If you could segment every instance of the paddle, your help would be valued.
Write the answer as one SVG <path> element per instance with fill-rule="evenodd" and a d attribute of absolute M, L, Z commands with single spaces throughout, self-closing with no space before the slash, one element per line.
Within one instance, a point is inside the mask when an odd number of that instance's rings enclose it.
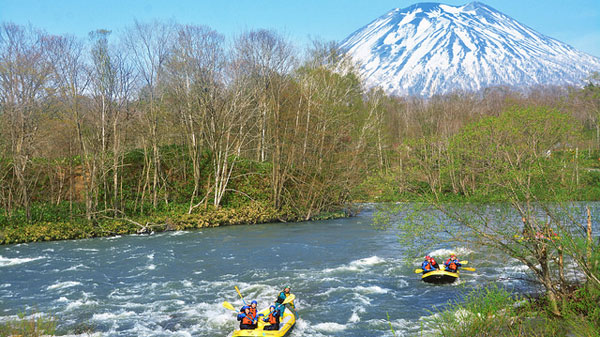
<path fill-rule="evenodd" d="M 222 304 L 224 308 L 225 307 L 227 309 L 237 312 L 237 311 L 233 306 L 233 305 L 226 301 L 225 300 Z"/>
<path fill-rule="evenodd" d="M 415 269 L 415 273 L 417 273 L 418 274 L 423 272 L 423 269 L 422 269 L 418 268 L 420 269 Z"/>
<path fill-rule="evenodd" d="M 247 304 L 244 299 L 238 287 L 236 286 L 235 285 L 235 289 L 238 294 L 242 300 L 244 304 L 244 305 L 248 305 Z"/>
<path fill-rule="evenodd" d="M 294 294 L 290 294 L 282 303 L 284 305 L 289 303 L 295 300 L 295 296 Z"/>

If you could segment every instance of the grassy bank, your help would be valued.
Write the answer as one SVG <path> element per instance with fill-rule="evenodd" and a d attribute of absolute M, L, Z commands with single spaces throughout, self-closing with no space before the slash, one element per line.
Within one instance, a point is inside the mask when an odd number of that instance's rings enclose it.
<path fill-rule="evenodd" d="M 437 334 L 439 336 L 537 336 L 600 336 L 600 309 L 597 304 L 600 300 L 600 290 L 585 283 L 574 288 L 564 297 L 562 305 L 562 316 L 558 317 L 552 314 L 545 298 L 533 298 L 515 295 L 501 288 L 494 286 L 474 289 L 461 301 L 452 303 L 442 311 L 433 314 L 433 326 L 438 327 Z"/>
<path fill-rule="evenodd" d="M 101 184 L 87 197 L 92 204 L 91 210 L 86 208 L 86 191 L 78 157 L 63 161 L 60 172 L 73 172 L 58 179 L 55 170 L 45 166 L 40 167 L 32 201 L 28 209 L 24 207 L 0 207 L 0 244 L 76 239 L 177 230 L 184 230 L 231 225 L 300 221 L 305 219 L 320 220 L 345 216 L 343 209 L 345 201 L 334 188 L 308 193 L 300 186 L 287 182 L 284 186 L 286 199 L 274 207 L 271 173 L 273 168 L 272 163 L 238 158 L 219 206 L 214 206 L 214 173 L 209 152 L 203 152 L 197 173 L 201 178 L 202 184 L 194 186 L 191 159 L 181 146 L 166 146 L 161 148 L 161 157 L 165 178 L 164 185 L 157 194 L 157 201 L 153 202 L 150 187 L 145 184 L 145 161 L 142 151 L 136 148 L 124 154 L 118 195 L 115 199 L 109 185 Z M 176 163 L 183 165 L 183 169 L 175 169 Z M 313 199 L 301 198 L 307 194 Z"/>
<path fill-rule="evenodd" d="M 274 222 L 303 221 L 302 215 L 289 210 L 278 210 L 263 202 L 252 201 L 241 206 L 217 208 L 209 207 L 198 210 L 190 214 L 176 207 L 149 215 L 130 218 L 106 218 L 93 221 L 86 221 L 82 219 L 68 220 L 43 221 L 32 223 L 19 223 L 12 225 L 6 225 L 0 229 L 0 244 L 8 244 L 60 240 L 79 239 L 131 234 L 194 229 L 232 225 L 244 225 Z M 345 211 L 321 213 L 315 216 L 314 220 L 338 218 L 346 216 Z"/>

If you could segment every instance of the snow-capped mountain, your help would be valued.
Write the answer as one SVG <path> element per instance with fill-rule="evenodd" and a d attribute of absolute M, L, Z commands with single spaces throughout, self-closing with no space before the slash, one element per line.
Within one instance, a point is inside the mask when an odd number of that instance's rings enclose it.
<path fill-rule="evenodd" d="M 368 86 L 379 86 L 391 94 L 428 96 L 447 93 L 457 90 L 475 91 L 491 86 L 527 87 L 537 85 L 579 85 L 595 71 L 600 71 L 600 59 L 579 51 L 566 44 L 541 34 L 488 6 L 477 1 L 463 6 L 453 6 L 435 3 L 419 3 L 406 8 L 393 10 L 353 33 L 341 42 L 340 48 L 349 53 L 359 66 Z"/>

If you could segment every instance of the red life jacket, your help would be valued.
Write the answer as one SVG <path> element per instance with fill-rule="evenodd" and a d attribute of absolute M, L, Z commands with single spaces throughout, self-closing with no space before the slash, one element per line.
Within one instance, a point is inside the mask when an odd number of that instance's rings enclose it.
<path fill-rule="evenodd" d="M 256 317 L 257 311 L 257 309 L 255 308 L 250 307 L 249 309 L 250 313 L 250 315 L 253 315 L 251 316 Z"/>
<path fill-rule="evenodd" d="M 246 314 L 246 315 L 247 316 L 243 317 L 241 322 L 242 324 L 251 325 L 253 324 L 253 320 L 249 317 L 254 317 L 251 313 L 250 314 Z"/>
<path fill-rule="evenodd" d="M 436 260 L 435 262 L 434 258 L 430 258 L 432 259 L 429 261 L 432 267 L 436 265 Z"/>

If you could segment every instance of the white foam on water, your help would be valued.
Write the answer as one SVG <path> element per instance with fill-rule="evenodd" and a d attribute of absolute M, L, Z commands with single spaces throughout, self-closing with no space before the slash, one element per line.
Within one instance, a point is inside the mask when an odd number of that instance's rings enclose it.
<path fill-rule="evenodd" d="M 313 326 L 314 329 L 319 331 L 330 332 L 339 332 L 343 331 L 348 327 L 344 324 L 341 324 L 333 322 L 327 322 L 323 323 L 320 323 Z"/>
<path fill-rule="evenodd" d="M 43 256 L 32 258 L 7 258 L 0 256 L 0 267 L 4 267 L 9 266 L 21 264 L 30 262 L 46 258 L 47 257 Z"/>
<path fill-rule="evenodd" d="M 453 249 L 438 249 L 431 252 L 427 255 L 437 258 L 441 258 L 445 259 L 449 258 L 450 254 L 456 254 L 460 260 L 461 256 L 464 256 L 469 255 L 473 253 L 473 251 L 465 247 L 457 247 Z"/>
<path fill-rule="evenodd" d="M 359 286 L 357 287 L 354 288 L 354 289 L 359 292 L 369 294 L 385 294 L 389 292 L 391 290 L 384 288 L 382 288 L 378 286 L 371 286 L 367 287 Z"/>
<path fill-rule="evenodd" d="M 360 321 L 360 318 L 357 312 L 355 311 L 354 310 L 351 316 L 348 321 L 350 323 L 356 323 Z"/>
<path fill-rule="evenodd" d="M 91 248 L 78 248 L 74 249 L 74 251 L 78 251 L 93 252 L 99 252 L 99 249 Z"/>
<path fill-rule="evenodd" d="M 506 266 L 502 268 L 503 270 L 511 272 L 524 272 L 529 270 L 529 267 L 526 265 L 518 265 L 516 266 Z"/>
<path fill-rule="evenodd" d="M 354 293 L 353 296 L 354 296 L 356 300 L 365 305 L 369 305 L 371 304 L 371 300 L 367 297 L 358 293 Z"/>
<path fill-rule="evenodd" d="M 152 253 L 150 254 L 148 254 L 147 257 L 149 260 L 154 260 L 154 255 L 156 254 Z"/>
<path fill-rule="evenodd" d="M 365 258 L 351 262 L 350 265 L 363 266 L 371 266 L 384 263 L 387 261 L 377 256 L 373 256 L 371 257 Z"/>
<path fill-rule="evenodd" d="M 121 311 L 123 312 L 115 313 L 110 312 L 106 313 L 95 314 L 92 316 L 92 320 L 99 321 L 109 321 L 121 319 L 132 316 L 136 316 L 136 313 L 132 311 Z"/>
<path fill-rule="evenodd" d="M 11 284 L 9 283 L 4 283 L 6 284 L 1 284 L 0 287 L 0 289 L 7 288 L 11 287 Z"/>
<path fill-rule="evenodd" d="M 323 337 L 326 336 L 322 334 L 311 329 L 313 327 L 311 323 L 301 318 L 298 318 L 291 334 L 291 336 L 298 337 L 310 336 L 311 337 Z M 307 331 L 310 329 L 312 331 Z"/>
<path fill-rule="evenodd" d="M 56 251 L 52 248 L 48 248 L 46 249 L 45 249 L 41 252 L 52 252 Z"/>
<path fill-rule="evenodd" d="M 67 302 L 69 301 L 66 297 L 62 297 L 62 296 L 56 301 L 59 302 Z"/>
<path fill-rule="evenodd" d="M 65 281 L 67 282 L 62 282 L 56 283 L 47 287 L 47 290 L 62 289 L 76 286 L 81 285 L 81 283 L 77 281 Z"/>
<path fill-rule="evenodd" d="M 187 233 L 184 231 L 174 231 L 170 233 L 169 236 L 179 236 L 184 235 Z"/>
<path fill-rule="evenodd" d="M 68 271 L 75 271 L 81 268 L 88 268 L 88 267 L 82 264 L 77 264 L 79 265 L 72 266 L 64 270 L 63 271 L 63 272 Z"/>
<path fill-rule="evenodd" d="M 152 264 L 149 265 L 145 267 L 147 268 L 145 269 L 150 270 L 154 270 L 156 269 L 156 265 Z"/>
<path fill-rule="evenodd" d="M 407 281 L 403 279 L 398 279 L 397 282 L 397 287 L 400 288 L 405 288 L 409 286 L 409 285 L 408 281 Z"/>
<path fill-rule="evenodd" d="M 66 307 L 66 310 L 72 310 L 81 307 L 81 306 L 94 305 L 98 304 L 98 302 L 91 300 L 83 299 L 85 300 L 78 300 L 71 302 L 68 303 Z"/>
<path fill-rule="evenodd" d="M 187 307 L 180 311 L 188 317 L 193 317 L 203 322 L 208 326 L 212 328 L 222 328 L 230 325 L 233 329 L 238 324 L 236 318 L 236 313 L 226 309 L 219 303 L 210 303 L 202 302 L 191 307 Z M 238 303 L 232 303 L 234 306 Z"/>
<path fill-rule="evenodd" d="M 385 263 L 385 260 L 377 256 L 373 256 L 371 257 L 365 258 L 353 261 L 346 265 L 341 266 L 333 268 L 328 268 L 323 270 L 323 273 L 332 273 L 344 271 L 350 271 L 355 272 L 364 271 L 371 267 L 376 265 Z"/>
<path fill-rule="evenodd" d="M 184 287 L 188 287 L 188 288 L 193 286 L 193 283 L 192 282 L 188 280 L 184 280 L 182 283 L 182 284 Z"/>

